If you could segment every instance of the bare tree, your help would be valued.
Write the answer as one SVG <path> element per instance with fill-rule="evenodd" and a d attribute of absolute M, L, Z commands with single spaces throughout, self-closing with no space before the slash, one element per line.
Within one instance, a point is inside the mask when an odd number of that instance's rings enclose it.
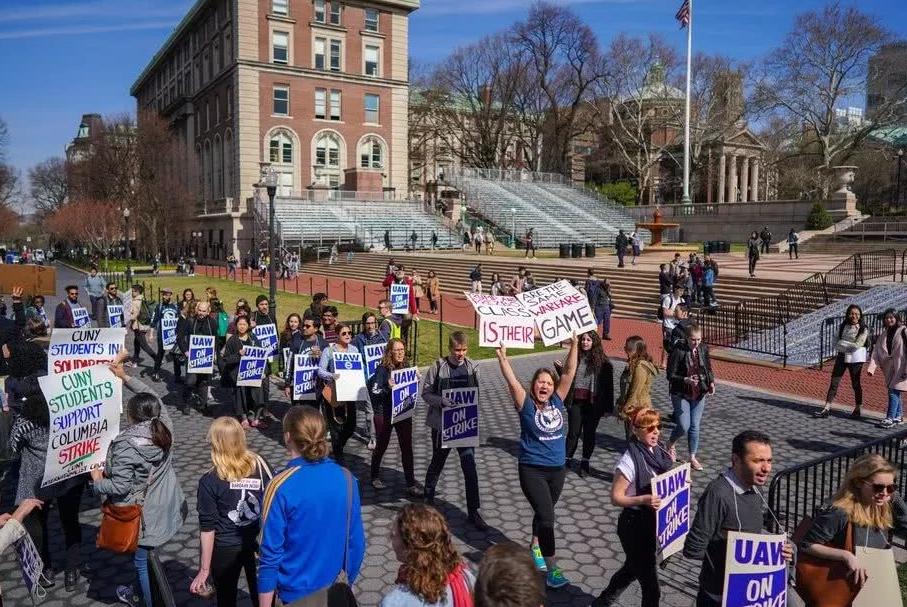
<path fill-rule="evenodd" d="M 9 139 L 7 123 L 0 117 L 0 206 L 6 206 L 12 204 L 18 192 L 18 172 L 13 166 L 6 163 L 6 155 Z"/>
<path fill-rule="evenodd" d="M 89 199 L 83 199 L 65 204 L 48 217 L 44 224 L 48 232 L 58 239 L 83 244 L 106 258 L 112 249 L 123 237 L 123 218 L 119 207 L 115 202 Z"/>
<path fill-rule="evenodd" d="M 30 194 L 35 209 L 39 216 L 45 217 L 63 205 L 67 200 L 69 192 L 67 170 L 65 161 L 59 157 L 51 157 L 29 169 Z"/>

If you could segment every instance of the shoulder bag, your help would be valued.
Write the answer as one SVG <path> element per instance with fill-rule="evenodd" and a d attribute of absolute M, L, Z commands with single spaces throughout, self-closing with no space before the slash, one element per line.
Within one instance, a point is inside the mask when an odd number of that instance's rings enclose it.
<path fill-rule="evenodd" d="M 109 498 L 105 500 L 101 507 L 102 517 L 97 536 L 96 543 L 98 548 L 121 554 L 134 553 L 137 549 L 140 532 L 143 522 L 142 517 L 144 500 L 153 478 L 153 470 L 149 475 L 142 492 L 142 503 L 138 503 L 126 505 L 116 505 L 111 503 Z M 159 469 L 164 468 L 162 463 Z"/>
<path fill-rule="evenodd" d="M 861 589 L 848 578 L 848 568 L 844 563 L 814 556 L 798 549 L 796 563 L 796 592 L 804 600 L 806 607 L 849 607 Z M 792 542 L 799 546 L 814 521 L 811 517 L 805 517 L 794 532 Z M 843 550 L 854 553 L 853 524 L 848 522 L 846 528 Z"/>

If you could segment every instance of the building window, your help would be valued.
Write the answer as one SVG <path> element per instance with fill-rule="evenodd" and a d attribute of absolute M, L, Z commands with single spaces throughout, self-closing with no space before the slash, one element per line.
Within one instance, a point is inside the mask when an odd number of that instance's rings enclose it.
<path fill-rule="evenodd" d="M 220 100 L 219 96 L 215 96 L 215 125 L 218 125 L 220 122 Z"/>
<path fill-rule="evenodd" d="M 271 163 L 290 164 L 293 162 L 293 146 L 289 136 L 283 133 L 277 133 L 270 139 L 269 146 L 269 159 Z"/>
<path fill-rule="evenodd" d="M 275 86 L 273 90 L 273 114 L 278 115 L 289 115 L 289 87 L 285 86 Z"/>
<path fill-rule="evenodd" d="M 272 0 L 272 13 L 276 15 L 280 15 L 284 16 L 288 15 L 288 8 L 289 0 Z"/>
<path fill-rule="evenodd" d="M 326 69 L 325 58 L 326 38 L 315 38 L 314 45 L 314 68 L 320 70 Z"/>
<path fill-rule="evenodd" d="M 340 147 L 337 139 L 333 134 L 324 133 L 316 140 L 315 157 L 315 165 L 319 167 L 339 168 L 339 155 Z"/>
<path fill-rule="evenodd" d="M 360 147 L 360 167 L 368 169 L 379 169 L 383 168 L 383 160 L 384 152 L 383 147 L 380 141 L 374 138 L 369 138 L 364 141 Z"/>
<path fill-rule="evenodd" d="M 206 102 L 205 107 L 205 129 L 206 131 L 210 130 L 210 104 Z"/>
<path fill-rule="evenodd" d="M 273 63 L 288 64 L 289 33 L 285 32 L 273 31 L 272 36 L 272 59 Z"/>
<path fill-rule="evenodd" d="M 232 109 L 233 104 L 232 95 L 232 87 L 227 87 L 226 96 L 226 117 L 229 119 L 232 115 Z"/>
<path fill-rule="evenodd" d="M 331 3 L 330 18 L 330 23 L 334 25 L 341 25 L 342 4 L 337 0 L 333 0 Z"/>
<path fill-rule="evenodd" d="M 321 23 L 325 23 L 325 0 L 314 0 L 314 21 Z"/>
<path fill-rule="evenodd" d="M 366 45 L 364 54 L 365 64 L 365 75 L 376 77 L 379 76 L 379 46 Z"/>
<path fill-rule="evenodd" d="M 341 91 L 337 90 L 332 90 L 330 94 L 330 119 L 333 121 L 341 121 Z"/>
<path fill-rule="evenodd" d="M 379 96 L 375 94 L 365 94 L 365 123 L 379 123 L 379 115 L 380 103 Z"/>
<path fill-rule="evenodd" d="M 317 88 L 319 89 L 315 89 L 315 119 L 326 119 L 326 89 Z"/>
<path fill-rule="evenodd" d="M 365 30 L 368 31 L 377 32 L 379 29 L 379 11 L 374 8 L 365 8 Z"/>
<path fill-rule="evenodd" d="M 332 39 L 330 42 L 330 70 L 337 72 L 341 71 L 341 41 Z"/>

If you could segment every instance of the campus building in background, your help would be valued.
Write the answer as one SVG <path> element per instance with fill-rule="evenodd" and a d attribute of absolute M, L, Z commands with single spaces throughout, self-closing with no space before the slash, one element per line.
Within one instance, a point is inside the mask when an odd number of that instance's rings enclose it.
<path fill-rule="evenodd" d="M 201 230 L 204 257 L 222 256 L 231 251 L 246 254 L 253 239 L 252 214 L 247 202 L 255 193 L 253 185 L 259 180 L 260 162 L 270 162 L 279 174 L 279 196 L 311 198 L 332 189 L 358 192 L 360 196 L 405 196 L 408 185 L 408 15 L 419 6 L 419 0 L 198 0 L 131 86 L 140 118 L 146 110 L 155 110 L 167 120 L 179 142 L 179 175 L 189 191 L 195 192 L 197 222 L 185 232 Z"/>
<path fill-rule="evenodd" d="M 897 104 L 895 111 L 898 120 L 902 122 L 907 121 L 907 101 L 899 103 L 899 100 L 907 100 L 907 40 L 902 40 L 897 42 L 885 45 L 874 55 L 869 60 L 869 78 L 867 84 L 866 110 L 869 118 L 873 119 L 880 110 L 892 104 Z"/>

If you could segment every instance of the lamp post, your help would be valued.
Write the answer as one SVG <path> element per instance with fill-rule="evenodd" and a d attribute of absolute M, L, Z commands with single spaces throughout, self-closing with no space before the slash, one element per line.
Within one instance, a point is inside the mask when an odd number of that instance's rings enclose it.
<path fill-rule="evenodd" d="M 510 210 L 512 222 L 511 241 L 511 248 L 515 248 L 516 239 L 515 226 L 515 208 L 511 208 Z"/>
<path fill-rule="evenodd" d="M 276 284 L 277 268 L 277 262 L 275 254 L 275 216 L 274 199 L 276 195 L 278 180 L 278 175 L 269 162 L 260 162 L 260 180 L 256 187 L 262 187 L 266 189 L 269 201 L 269 222 L 268 245 L 268 254 L 270 262 L 269 271 L 269 290 L 270 310 L 276 319 L 277 312 L 276 299 L 277 282 Z"/>
<path fill-rule="evenodd" d="M 192 231 L 191 235 L 193 242 L 193 253 L 194 257 L 198 258 L 199 254 L 199 243 L 200 239 L 204 236 L 203 232 L 199 230 L 200 231 Z"/>
<path fill-rule="evenodd" d="M 901 169 L 903 161 L 904 153 L 905 153 L 903 147 L 897 151 L 897 166 L 896 189 L 896 207 L 900 208 L 901 202 Z"/>
<path fill-rule="evenodd" d="M 127 284 L 131 284 L 132 275 L 131 260 L 131 255 L 129 241 L 129 218 L 131 213 L 129 208 L 125 207 L 123 210 L 124 223 L 125 229 L 124 236 L 126 264 L 126 268 L 125 272 Z"/>

